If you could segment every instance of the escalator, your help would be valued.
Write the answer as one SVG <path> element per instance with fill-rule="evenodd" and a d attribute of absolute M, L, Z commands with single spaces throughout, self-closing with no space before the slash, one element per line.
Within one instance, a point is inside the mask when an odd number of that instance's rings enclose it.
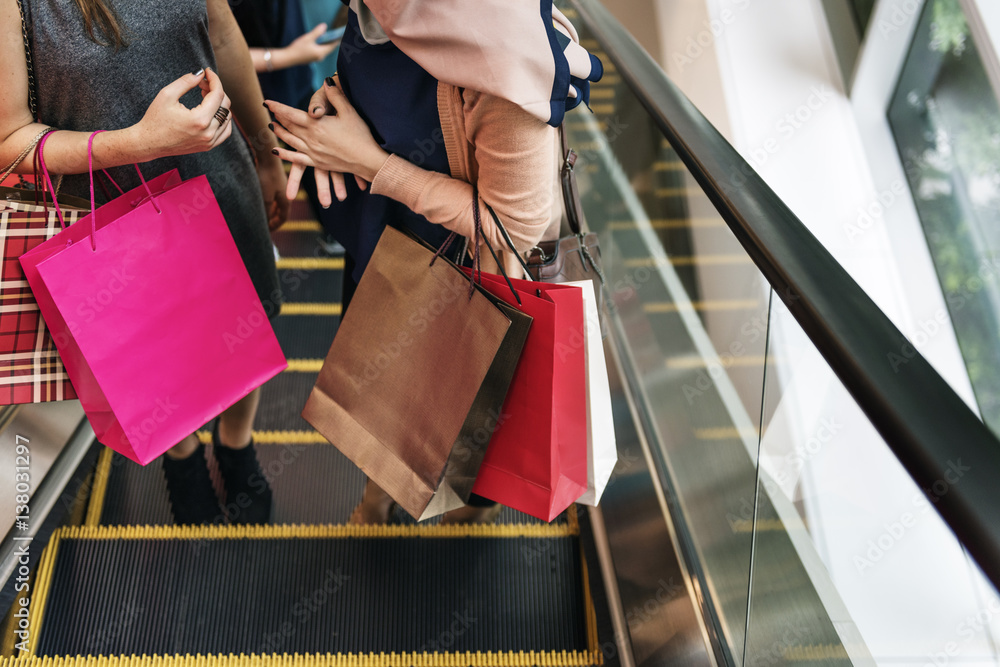
<path fill-rule="evenodd" d="M 1000 606 L 979 628 L 957 626 L 964 614 L 990 608 L 1000 577 L 1000 497 L 991 480 L 1000 465 L 1000 443 L 916 351 L 894 368 L 884 357 L 909 343 L 854 281 L 596 0 L 562 2 L 587 48 L 608 65 L 589 103 L 566 116 L 568 142 L 580 155 L 578 178 L 590 228 L 599 234 L 607 280 L 610 332 L 606 343 L 619 461 L 600 508 L 572 507 L 549 525 L 507 508 L 493 527 L 418 524 L 398 509 L 387 526 L 352 527 L 344 525 L 363 488 L 363 475 L 299 416 L 339 322 L 342 258 L 328 250 L 303 201 L 295 202 L 292 219 L 275 237 L 286 302 L 274 326 L 290 368 L 265 385 L 254 433 L 260 463 L 275 494 L 271 525 L 174 526 L 159 464 L 141 467 L 98 445 L 73 407 L 46 405 L 5 412 L 3 436 L 66 442 L 34 494 L 30 537 L 13 526 L 0 548 L 0 603 L 11 608 L 3 622 L 0 667 L 43 665 L 358 665 L 746 666 L 946 663 L 952 658 L 988 664 L 1000 641 Z M 16 545 L 33 539 L 26 598 L 14 588 L 20 571 Z M 200 433 L 220 498 L 222 494 L 207 429 Z M 45 413 L 63 428 L 45 432 Z M 17 649 L 22 627 L 32 638 Z"/>
<path fill-rule="evenodd" d="M 81 522 L 54 530 L 32 581 L 30 658 L 75 658 L 76 665 L 97 661 L 103 656 L 134 656 L 132 664 L 242 664 L 237 656 L 277 655 L 271 661 L 307 664 L 589 665 L 598 663 L 599 630 L 592 593 L 600 578 L 589 578 L 576 507 L 548 525 L 509 509 L 492 526 L 444 526 L 417 524 L 399 509 L 389 525 L 357 527 L 344 525 L 363 490 L 364 475 L 299 416 L 337 326 L 341 306 L 328 298 L 339 293 L 344 258 L 324 253 L 319 224 L 309 219 L 307 202 L 296 201 L 291 220 L 275 237 L 286 301 L 274 327 L 289 360 L 289 369 L 265 385 L 254 435 L 260 463 L 274 493 L 272 524 L 258 527 L 223 521 L 204 527 L 174 526 L 164 474 L 158 463 L 142 467 L 107 448 L 101 449 Z M 209 468 L 221 500 L 225 501 L 210 442 L 210 430 L 198 432 L 208 451 Z M 239 516 L 235 498 L 227 514 Z"/>

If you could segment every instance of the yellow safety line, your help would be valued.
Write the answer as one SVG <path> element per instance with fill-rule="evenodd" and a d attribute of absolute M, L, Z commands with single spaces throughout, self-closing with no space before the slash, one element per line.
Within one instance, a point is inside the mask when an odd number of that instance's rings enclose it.
<path fill-rule="evenodd" d="M 591 128 L 591 121 L 579 122 L 581 121 L 567 121 L 565 124 L 567 129 L 572 133 L 577 132 L 588 133 Z M 607 129 L 607 123 L 604 121 L 596 121 L 596 126 L 601 132 L 605 132 Z M 575 140 L 571 137 L 569 141 L 569 148 L 575 148 Z"/>
<path fill-rule="evenodd" d="M 29 617 L 30 640 L 27 655 L 34 656 L 38 640 L 41 636 L 42 625 L 47 600 L 51 587 L 57 553 L 63 528 L 54 531 L 42 555 L 36 570 L 30 604 Z M 79 529 L 84 527 L 72 527 Z M 22 650 L 21 655 L 25 655 Z"/>
<path fill-rule="evenodd" d="M 490 538 L 555 538 L 579 535 L 579 526 L 568 522 L 564 524 L 460 524 L 436 525 L 424 524 L 362 525 L 333 524 L 201 525 L 195 526 L 155 525 L 136 526 L 132 525 L 64 526 L 56 531 L 62 539 L 110 540 L 177 539 L 291 539 L 392 538 L 452 538 L 467 537 Z"/>
<path fill-rule="evenodd" d="M 286 232 L 322 232 L 323 228 L 319 222 L 314 220 L 291 220 L 285 222 L 277 231 Z"/>
<path fill-rule="evenodd" d="M 5 657 L 9 657 L 13 655 L 15 650 L 16 637 L 14 633 L 17 625 L 18 619 L 12 613 L 8 613 L 1 632 L 0 633 L 0 658 Z M 18 600 L 15 597 L 15 606 Z"/>
<path fill-rule="evenodd" d="M 785 659 L 789 661 L 799 662 L 812 661 L 849 660 L 850 658 L 844 645 L 825 644 L 823 645 L 791 646 L 785 648 L 782 652 Z"/>
<path fill-rule="evenodd" d="M 81 525 L 84 523 L 92 497 L 92 492 L 96 470 L 88 472 L 83 484 L 77 489 L 69 515 L 66 521 L 67 525 Z"/>
<path fill-rule="evenodd" d="M 113 452 L 110 448 L 105 447 L 101 452 L 94 476 L 85 522 L 86 526 L 96 526 L 100 523 L 111 467 Z"/>
<path fill-rule="evenodd" d="M 686 170 L 686 167 L 682 161 L 658 161 L 653 164 L 654 171 L 682 171 Z"/>
<path fill-rule="evenodd" d="M 583 667 L 600 663 L 600 656 L 587 651 L 478 652 L 425 652 L 293 654 L 187 655 L 71 656 L 16 658 L 0 658 L 0 667 L 532 667 L 536 666 L 557 667 Z"/>
<path fill-rule="evenodd" d="M 596 114 L 610 114 L 614 113 L 615 109 L 615 105 L 612 103 L 598 103 L 596 104 L 591 104 L 590 109 Z"/>
<path fill-rule="evenodd" d="M 731 528 L 734 533 L 771 532 L 783 532 L 786 530 L 782 520 L 775 518 L 769 518 L 767 519 L 757 519 L 755 523 L 752 519 L 739 519 L 731 520 Z"/>
<path fill-rule="evenodd" d="M 742 310 L 752 310 L 763 306 L 758 300 L 748 299 L 746 300 L 711 300 L 690 302 L 683 305 L 669 302 L 652 302 L 644 304 L 644 311 L 648 314 L 657 314 L 676 313 L 682 310 L 687 311 L 691 310 L 708 312 Z"/>
<path fill-rule="evenodd" d="M 276 264 L 279 270 L 286 269 L 317 270 L 342 270 L 344 267 L 344 259 L 341 257 L 328 258 L 324 257 L 288 257 L 279 259 Z"/>
<path fill-rule="evenodd" d="M 280 430 L 278 431 L 253 431 L 252 436 L 255 444 L 260 445 L 316 444 L 328 444 L 328 440 L 315 430 Z M 202 444 L 211 444 L 211 431 L 197 431 L 197 437 Z"/>
<path fill-rule="evenodd" d="M 325 359 L 286 359 L 288 366 L 284 372 L 318 373 L 321 369 Z"/>
<path fill-rule="evenodd" d="M 654 189 L 654 195 L 659 198 L 682 197 L 706 197 L 705 193 L 702 189 L 695 187 L 666 187 Z"/>
<path fill-rule="evenodd" d="M 745 436 L 756 438 L 758 435 L 757 430 L 752 428 L 738 429 L 735 427 L 712 427 L 708 428 L 694 428 L 695 437 L 700 440 L 724 440 L 741 439 Z"/>
<path fill-rule="evenodd" d="M 715 265 L 752 264 L 750 257 L 742 254 L 720 254 L 718 255 L 678 256 L 666 258 L 670 264 L 676 266 L 687 266 L 700 265 L 704 266 Z M 642 258 L 632 258 L 624 260 L 624 265 L 629 268 L 653 267 L 660 263 L 657 259 L 649 257 Z"/>
<path fill-rule="evenodd" d="M 724 368 L 739 367 L 762 367 L 766 364 L 773 364 L 777 360 L 772 355 L 766 358 L 762 355 L 746 355 L 737 357 L 725 357 L 713 361 L 713 365 L 718 365 Z M 665 362 L 668 369 L 684 369 L 705 368 L 709 365 L 704 358 L 698 355 L 690 355 L 668 358 Z"/>
<path fill-rule="evenodd" d="M 342 312 L 342 305 L 338 303 L 289 302 L 286 302 L 281 305 L 280 315 L 286 316 L 297 315 L 341 316 Z"/>
<path fill-rule="evenodd" d="M 614 89 L 610 88 L 592 88 L 591 93 L 591 99 L 602 99 L 613 98 L 615 93 Z"/>
<path fill-rule="evenodd" d="M 653 229 L 680 229 L 693 228 L 722 227 L 726 226 L 725 222 L 719 217 L 699 217 L 695 218 L 680 218 L 658 219 L 650 220 L 649 223 Z M 634 221 L 615 221 L 608 223 L 608 228 L 613 231 L 629 230 L 633 230 L 638 227 L 638 223 Z"/>

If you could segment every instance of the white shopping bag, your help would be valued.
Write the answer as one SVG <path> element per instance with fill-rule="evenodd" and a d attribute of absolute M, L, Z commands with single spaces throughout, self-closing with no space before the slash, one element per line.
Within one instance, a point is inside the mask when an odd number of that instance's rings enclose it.
<path fill-rule="evenodd" d="M 593 280 L 563 283 L 581 287 L 584 306 L 584 342 L 586 349 L 586 356 L 588 440 L 588 486 L 586 491 L 576 502 L 592 506 L 597 505 L 607 485 L 617 461 L 617 452 L 609 383 Z"/>

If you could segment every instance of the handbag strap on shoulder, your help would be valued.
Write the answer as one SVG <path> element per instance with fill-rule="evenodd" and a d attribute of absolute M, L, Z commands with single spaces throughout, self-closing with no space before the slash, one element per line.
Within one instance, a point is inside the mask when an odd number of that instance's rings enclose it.
<path fill-rule="evenodd" d="M 21 18 L 21 24 L 23 43 L 25 55 L 29 87 L 29 108 L 31 112 L 33 120 L 37 118 L 37 102 L 35 90 L 36 89 L 33 72 L 33 67 L 32 56 L 28 34 L 25 12 L 23 5 L 24 0 L 17 0 L 17 3 Z"/>

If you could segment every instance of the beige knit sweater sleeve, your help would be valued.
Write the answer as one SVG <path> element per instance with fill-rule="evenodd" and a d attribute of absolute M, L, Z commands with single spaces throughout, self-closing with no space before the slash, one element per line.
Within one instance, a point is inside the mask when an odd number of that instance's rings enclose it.
<path fill-rule="evenodd" d="M 394 198 L 431 221 L 472 240 L 474 230 L 474 220 L 471 181 L 478 179 L 480 200 L 493 207 L 519 251 L 524 252 L 536 244 L 553 221 L 553 183 L 557 173 L 556 154 L 557 131 L 510 102 L 494 96 L 467 90 L 457 95 L 455 114 L 441 113 L 453 176 L 423 169 L 394 154 L 385 163 L 371 184 L 371 192 Z M 484 232 L 497 252 L 507 247 L 486 208 L 481 206 L 481 217 Z M 450 136 L 456 137 L 456 146 L 448 145 Z M 508 256 L 505 267 L 516 266 Z M 446 126 L 455 121 L 456 128 Z"/>

